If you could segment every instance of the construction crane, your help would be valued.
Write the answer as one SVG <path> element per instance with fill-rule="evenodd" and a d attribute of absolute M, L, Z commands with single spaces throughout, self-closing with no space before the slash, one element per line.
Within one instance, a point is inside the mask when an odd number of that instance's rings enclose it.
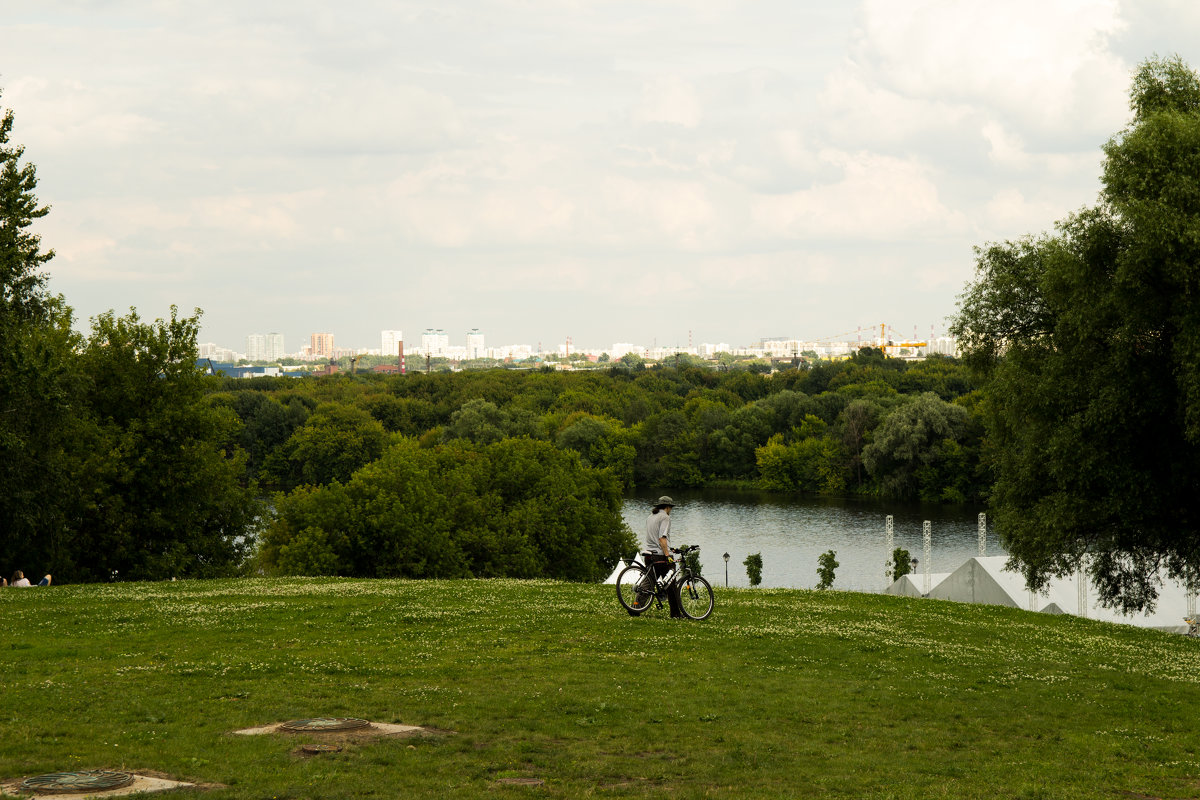
<path fill-rule="evenodd" d="M 893 356 L 899 356 L 902 349 L 915 349 L 927 347 L 928 341 L 901 341 L 889 340 L 887 337 L 887 328 L 886 323 L 880 323 L 880 332 L 879 347 L 885 354 Z M 891 332 L 895 335 L 895 330 Z"/>

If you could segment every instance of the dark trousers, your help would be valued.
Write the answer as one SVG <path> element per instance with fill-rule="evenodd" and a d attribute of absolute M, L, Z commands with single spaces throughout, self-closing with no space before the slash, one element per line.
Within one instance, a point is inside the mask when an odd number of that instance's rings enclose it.
<path fill-rule="evenodd" d="M 647 566 L 652 570 L 656 578 L 660 578 L 671 570 L 671 565 L 666 557 L 660 554 L 648 554 L 644 553 L 643 558 Z M 671 617 L 682 617 L 679 596 L 679 588 L 677 582 L 673 581 L 667 590 L 668 603 L 670 608 Z"/>

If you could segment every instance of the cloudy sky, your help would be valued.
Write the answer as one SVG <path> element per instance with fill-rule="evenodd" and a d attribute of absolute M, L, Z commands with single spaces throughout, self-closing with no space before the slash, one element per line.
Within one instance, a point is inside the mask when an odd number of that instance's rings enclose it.
<path fill-rule="evenodd" d="M 332 331 L 339 346 L 378 347 L 380 329 L 402 329 L 411 342 L 427 327 L 443 327 L 457 345 L 477 326 L 491 344 L 575 341 L 575 345 L 749 343 L 765 336 L 837 338 L 884 323 L 903 336 L 942 331 L 973 268 L 973 246 L 1048 230 L 1056 220 L 1096 199 L 1102 144 L 1129 121 L 1127 94 L 1132 69 L 1151 54 L 1177 54 L 1200 68 L 1200 4 L 1190 0 L 868 0 L 840 3 L 805 0 L 562 0 L 205 2 L 41 0 L 6 9 L 0 24 L 0 104 L 16 113 L 15 137 L 39 171 L 39 198 L 54 208 L 38 230 L 58 255 L 49 265 L 52 289 L 65 295 L 81 321 L 109 309 L 164 317 L 171 306 L 204 309 L 201 339 L 241 350 L 249 333 L 280 332 L 294 351 L 315 331 Z"/>

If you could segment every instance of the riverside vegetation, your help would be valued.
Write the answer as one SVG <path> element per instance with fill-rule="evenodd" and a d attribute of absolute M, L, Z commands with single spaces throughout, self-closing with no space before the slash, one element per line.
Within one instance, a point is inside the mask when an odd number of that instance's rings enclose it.
<path fill-rule="evenodd" d="M 620 609 L 610 586 L 539 580 L 329 580 L 287 578 L 86 585 L 0 592 L 0 666 L 6 700 L 0 720 L 0 779 L 77 769 L 151 770 L 194 782 L 225 784 L 204 794 L 210 798 L 525 797 L 530 789 L 500 784 L 503 778 L 540 778 L 547 797 L 1079 798 L 1200 797 L 1199 642 L 1188 637 L 1013 609 L 841 592 L 718 588 L 717 610 L 706 623 L 676 622 L 657 610 L 634 620 Z M 310 716 L 348 716 L 455 731 L 434 738 L 378 740 L 348 745 L 341 753 L 304 760 L 292 754 L 304 737 L 229 735 L 233 730 Z"/>

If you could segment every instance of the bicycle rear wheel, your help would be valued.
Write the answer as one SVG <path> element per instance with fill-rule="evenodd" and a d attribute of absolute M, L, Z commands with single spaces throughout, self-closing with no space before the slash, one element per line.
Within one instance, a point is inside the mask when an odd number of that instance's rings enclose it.
<path fill-rule="evenodd" d="M 620 572 L 617 579 L 616 588 L 618 598 L 622 606 L 632 615 L 637 616 L 650 607 L 653 601 L 653 590 L 645 588 L 646 570 L 643 565 L 635 563 L 630 565 Z"/>
<path fill-rule="evenodd" d="M 679 596 L 681 609 L 684 615 L 693 620 L 702 620 L 706 618 L 712 613 L 714 606 L 714 596 L 711 587 L 704 578 L 697 576 L 686 577 L 679 585 Z"/>

